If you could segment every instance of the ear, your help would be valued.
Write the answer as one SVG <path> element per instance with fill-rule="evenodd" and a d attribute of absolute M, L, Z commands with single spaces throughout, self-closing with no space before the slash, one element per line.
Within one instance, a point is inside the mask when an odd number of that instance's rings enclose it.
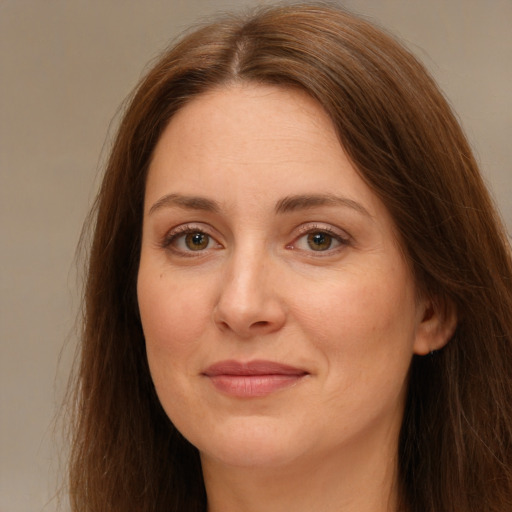
<path fill-rule="evenodd" d="M 414 344 L 414 353 L 418 355 L 425 355 L 433 351 L 438 350 L 445 346 L 454 334 L 457 324 L 457 314 L 455 306 L 451 301 L 443 300 L 422 299 L 419 305 L 418 315 L 419 321 L 416 332 Z"/>

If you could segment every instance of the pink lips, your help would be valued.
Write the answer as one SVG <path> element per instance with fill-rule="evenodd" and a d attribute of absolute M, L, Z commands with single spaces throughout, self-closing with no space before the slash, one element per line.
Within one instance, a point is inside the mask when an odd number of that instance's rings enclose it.
<path fill-rule="evenodd" d="M 261 397 L 295 384 L 309 373 L 298 368 L 269 361 L 253 361 L 245 363 L 230 360 L 216 363 L 207 368 L 202 374 L 209 378 L 216 389 L 225 394 L 235 397 L 244 398 Z"/>

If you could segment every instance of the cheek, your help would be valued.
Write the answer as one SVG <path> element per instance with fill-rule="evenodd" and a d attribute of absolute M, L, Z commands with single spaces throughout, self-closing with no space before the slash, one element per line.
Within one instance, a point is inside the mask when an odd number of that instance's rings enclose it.
<path fill-rule="evenodd" d="M 154 273 L 146 272 L 141 268 L 138 279 L 138 297 L 139 307 L 146 344 L 146 349 L 151 373 L 156 386 L 166 383 L 171 383 L 184 371 L 188 373 L 192 371 L 189 364 L 194 353 L 195 353 L 205 325 L 211 316 L 205 295 L 192 286 L 184 286 L 167 274 L 158 275 Z M 176 367 L 182 372 L 175 372 Z"/>
<path fill-rule="evenodd" d="M 152 380 L 159 399 L 168 416 L 177 426 L 182 425 L 183 417 L 187 418 L 190 413 L 183 415 L 183 411 L 190 411 L 194 395 L 190 387 L 193 377 L 197 375 L 198 370 L 196 357 L 205 323 L 210 316 L 203 299 L 205 296 L 194 291 L 194 287 L 182 286 L 168 274 L 148 272 L 141 266 L 138 279 L 138 300 L 145 340 L 147 357 Z M 191 409 L 202 410 L 199 406 Z"/>
<path fill-rule="evenodd" d="M 139 271 L 137 286 L 137 292 L 139 308 L 146 337 L 156 344 L 165 343 L 170 338 L 175 339 L 177 343 L 186 342 L 185 338 L 194 339 L 194 331 L 199 328 L 208 313 L 204 291 L 190 284 L 183 283 L 168 273 L 160 273 L 147 270 L 143 266 Z"/>
<path fill-rule="evenodd" d="M 364 274 L 354 274 L 336 283 L 312 290 L 310 295 L 302 295 L 301 303 L 295 305 L 302 310 L 302 327 L 324 356 L 332 370 L 338 370 L 346 375 L 362 372 L 366 374 L 369 367 L 378 372 L 383 365 L 399 364 L 403 368 L 408 366 L 412 353 L 415 331 L 415 314 L 414 289 L 407 275 L 398 272 L 389 274 L 392 278 L 385 277 L 385 273 L 379 272 L 379 276 L 368 272 Z"/>

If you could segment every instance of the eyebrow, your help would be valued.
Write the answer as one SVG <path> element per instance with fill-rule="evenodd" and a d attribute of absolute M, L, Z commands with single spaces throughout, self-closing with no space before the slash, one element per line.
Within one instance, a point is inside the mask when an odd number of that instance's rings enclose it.
<path fill-rule="evenodd" d="M 307 194 L 305 195 L 298 195 L 288 196 L 280 200 L 276 203 L 275 210 L 276 214 L 283 214 L 301 210 L 310 209 L 325 206 L 340 206 L 350 208 L 370 218 L 373 218 L 366 208 L 358 202 L 348 198 L 331 194 Z M 188 210 L 197 210 L 215 213 L 219 213 L 221 209 L 219 205 L 216 201 L 200 196 L 188 196 L 180 194 L 169 194 L 164 196 L 154 203 L 149 210 L 148 215 L 152 214 L 159 209 L 166 207 L 176 207 Z"/>
<path fill-rule="evenodd" d="M 178 207 L 183 209 L 207 211 L 207 212 L 218 213 L 220 210 L 218 203 L 205 197 L 197 196 L 187 196 L 179 194 L 169 194 L 164 196 L 152 205 L 148 213 L 149 216 L 156 211 L 164 207 Z"/>
<path fill-rule="evenodd" d="M 324 206 L 339 206 L 351 208 L 364 215 L 370 218 L 374 218 L 363 205 L 351 199 L 344 197 L 331 194 L 314 194 L 312 195 L 296 195 L 286 197 L 277 202 L 275 209 L 276 213 L 287 213 L 299 210 L 309 209 Z"/>

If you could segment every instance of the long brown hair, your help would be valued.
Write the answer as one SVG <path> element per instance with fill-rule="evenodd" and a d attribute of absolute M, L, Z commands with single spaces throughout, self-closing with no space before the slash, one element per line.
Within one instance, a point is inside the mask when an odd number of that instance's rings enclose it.
<path fill-rule="evenodd" d="M 512 511 L 512 266 L 509 245 L 464 135 L 447 102 L 421 64 L 397 42 L 374 26 L 337 8 L 323 4 L 302 4 L 261 9 L 249 16 L 232 16 L 196 30 L 164 54 L 138 87 L 121 122 L 95 208 L 95 223 L 85 291 L 83 335 L 74 404 L 74 435 L 70 471 L 70 494 L 73 511 L 205 511 L 206 499 L 198 453 L 175 429 L 159 404 L 150 377 L 136 299 L 135 285 L 138 267 L 145 181 L 150 158 L 160 135 L 175 112 L 205 90 L 231 82 L 244 81 L 302 88 L 322 105 L 333 121 L 341 143 L 363 178 L 389 209 L 420 289 L 439 303 L 457 308 L 459 323 L 453 339 L 440 352 L 413 359 L 398 457 L 403 509 L 425 512 Z"/>

